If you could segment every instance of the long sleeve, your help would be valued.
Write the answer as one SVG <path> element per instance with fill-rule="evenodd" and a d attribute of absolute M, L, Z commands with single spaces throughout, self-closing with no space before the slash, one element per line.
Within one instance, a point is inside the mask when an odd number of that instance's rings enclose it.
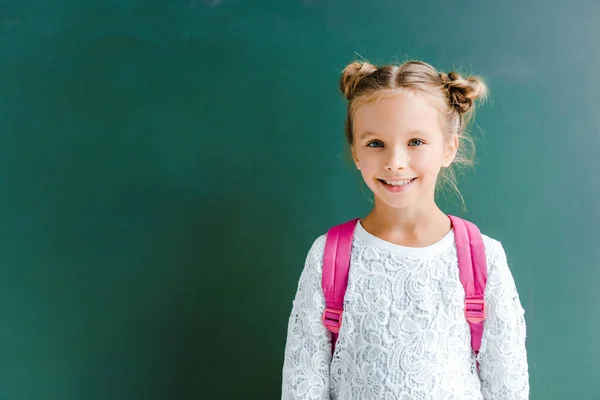
<path fill-rule="evenodd" d="M 283 369 L 282 400 L 310 399 L 321 400 L 329 400 L 329 369 L 331 358 L 331 341 L 329 332 L 322 323 L 322 314 L 325 307 L 325 301 L 321 287 L 322 260 L 324 249 L 325 237 L 321 236 L 313 244 L 306 258 L 305 265 L 300 277 L 289 321 Z"/>
<path fill-rule="evenodd" d="M 528 367 L 526 349 L 526 328 L 523 309 L 517 291 L 513 277 L 508 267 L 506 255 L 502 246 L 498 241 L 492 241 L 486 251 L 488 255 L 488 279 L 485 295 L 487 311 L 482 340 L 482 344 L 478 358 L 480 365 L 480 375 L 482 383 L 482 392 L 486 400 L 521 400 L 529 398 L 529 386 Z"/>

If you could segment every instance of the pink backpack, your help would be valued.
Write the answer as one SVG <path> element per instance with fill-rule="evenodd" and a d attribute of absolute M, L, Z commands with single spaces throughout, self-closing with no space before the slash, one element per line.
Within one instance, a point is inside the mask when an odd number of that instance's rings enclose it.
<path fill-rule="evenodd" d="M 485 307 L 484 294 L 487 278 L 487 269 L 485 251 L 480 231 L 474 224 L 453 216 L 449 216 L 453 226 L 457 251 L 459 274 L 466 295 L 465 302 L 465 316 L 470 326 L 472 349 L 476 356 L 479 352 L 483 330 L 483 323 L 486 312 Z M 322 278 L 322 286 L 326 302 L 326 308 L 323 314 L 323 323 L 332 333 L 332 351 L 335 347 L 342 321 L 344 295 L 347 287 L 353 236 L 358 219 L 354 219 L 343 224 L 331 228 L 327 234 L 324 254 Z"/>

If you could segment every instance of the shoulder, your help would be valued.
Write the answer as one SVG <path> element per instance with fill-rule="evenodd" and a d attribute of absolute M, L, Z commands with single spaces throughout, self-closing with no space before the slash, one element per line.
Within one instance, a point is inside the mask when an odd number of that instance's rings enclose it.
<path fill-rule="evenodd" d="M 323 232 L 314 239 L 311 244 L 306 257 L 306 266 L 311 269 L 321 274 L 322 270 L 322 266 L 328 234 L 333 227 L 331 227 L 325 232 Z M 335 226 L 335 227 L 342 228 L 345 224 L 347 229 L 349 224 L 356 223 L 356 220 L 351 220 Z"/>
<path fill-rule="evenodd" d="M 317 260 L 321 263 L 323 258 L 327 237 L 327 236 L 331 229 L 335 228 L 348 229 L 352 223 L 353 227 L 353 231 L 354 231 L 357 219 L 353 219 L 345 222 L 329 228 L 326 232 L 323 232 L 313 240 L 307 255 L 307 261 L 312 261 Z"/>
<path fill-rule="evenodd" d="M 500 241 L 485 234 L 483 230 L 478 226 L 472 222 L 467 220 L 462 220 L 470 225 L 474 225 L 481 234 L 481 238 L 483 243 L 486 256 L 486 260 L 488 268 L 488 273 L 496 264 L 506 261 L 506 256 L 504 248 Z"/>
<path fill-rule="evenodd" d="M 307 261 L 311 261 L 322 260 L 326 241 L 327 234 L 322 234 L 312 241 L 312 243 L 308 251 L 307 257 Z"/>
<path fill-rule="evenodd" d="M 483 234 L 482 235 L 483 241 L 485 249 L 488 273 L 488 283 L 492 285 L 499 284 L 514 286 L 514 280 L 507 261 L 507 256 L 503 246 L 500 241 Z"/>
<path fill-rule="evenodd" d="M 322 234 L 312 240 L 312 242 L 306 254 L 304 266 L 303 270 L 301 275 L 305 276 L 309 276 L 320 277 L 322 273 L 322 266 L 324 254 L 325 245 L 326 241 L 326 234 Z"/>
<path fill-rule="evenodd" d="M 515 280 L 507 261 L 507 257 L 501 241 L 482 235 L 483 240 L 486 253 L 488 276 L 485 292 L 486 299 L 496 314 L 505 316 L 504 319 L 508 318 L 506 313 L 520 315 L 524 315 L 524 310 L 521 304 Z"/>
<path fill-rule="evenodd" d="M 502 259 L 506 259 L 506 254 L 502 243 L 498 240 L 489 236 L 482 234 L 482 238 L 484 245 L 486 256 L 488 263 L 493 262 L 491 263 L 497 262 L 499 258 Z"/>

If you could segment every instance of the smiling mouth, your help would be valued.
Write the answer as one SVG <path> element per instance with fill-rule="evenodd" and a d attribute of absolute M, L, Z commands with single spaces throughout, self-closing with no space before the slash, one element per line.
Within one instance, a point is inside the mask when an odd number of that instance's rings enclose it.
<path fill-rule="evenodd" d="M 389 186 L 405 186 L 415 181 L 417 179 L 416 177 L 411 179 L 397 180 L 388 180 L 378 179 L 381 183 L 386 185 Z"/>
<path fill-rule="evenodd" d="M 411 188 L 413 183 L 415 182 L 417 178 L 411 178 L 413 179 L 393 180 L 386 180 L 378 179 L 380 183 L 385 190 L 390 193 L 396 194 L 403 193 Z"/>

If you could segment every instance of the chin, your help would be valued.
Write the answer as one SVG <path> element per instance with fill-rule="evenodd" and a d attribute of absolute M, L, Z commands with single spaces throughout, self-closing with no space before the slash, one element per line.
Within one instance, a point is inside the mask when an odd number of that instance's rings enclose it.
<path fill-rule="evenodd" d="M 414 206 L 416 202 L 401 201 L 403 202 L 397 201 L 393 202 L 387 201 L 383 201 L 387 206 L 393 209 L 400 210 L 402 210 L 410 208 Z"/>
<path fill-rule="evenodd" d="M 377 201 L 381 204 L 394 209 L 406 209 L 414 206 L 419 203 L 418 199 L 412 198 L 390 198 L 390 196 L 385 193 L 381 195 L 377 195 Z"/>

